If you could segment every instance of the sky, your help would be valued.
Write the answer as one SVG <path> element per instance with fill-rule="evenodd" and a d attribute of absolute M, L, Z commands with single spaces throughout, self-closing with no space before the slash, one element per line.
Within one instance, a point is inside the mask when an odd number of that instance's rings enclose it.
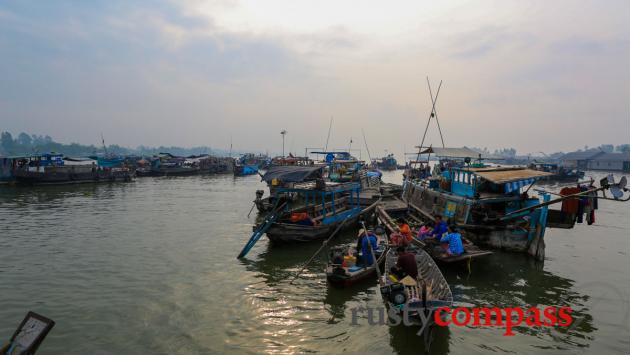
<path fill-rule="evenodd" d="M 515 147 L 520 154 L 565 151 L 596 145 L 630 143 L 630 20 L 630 1 L 436 1 L 258 0 L 54 1 L 4 0 L 0 2 L 0 130 L 51 135 L 56 141 L 98 144 L 102 133 L 108 143 L 126 146 L 209 146 L 228 149 L 231 141 L 235 149 L 279 153 L 282 148 L 281 130 L 287 130 L 285 150 L 300 154 L 307 148 L 324 148 L 332 118 L 329 149 L 361 149 L 360 156 L 367 158 L 363 133 L 372 157 L 394 153 L 400 158 L 420 143 L 432 106 L 426 77 L 430 79 L 434 96 L 442 80 L 436 108 L 446 145 L 496 148 Z M 429 126 L 426 144 L 441 145 L 435 120 Z"/>

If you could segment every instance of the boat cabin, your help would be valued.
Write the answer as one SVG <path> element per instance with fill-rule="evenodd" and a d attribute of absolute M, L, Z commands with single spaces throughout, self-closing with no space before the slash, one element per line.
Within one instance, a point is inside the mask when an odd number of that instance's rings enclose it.
<path fill-rule="evenodd" d="M 344 183 L 324 182 L 319 179 L 317 183 L 308 182 L 295 184 L 291 187 L 280 187 L 275 192 L 275 196 L 286 195 L 298 195 L 299 198 L 288 199 L 284 207 L 285 217 L 293 213 L 305 212 L 317 224 L 327 225 L 341 221 L 347 217 L 355 216 L 361 212 L 360 200 L 359 196 L 361 189 L 360 183 Z"/>

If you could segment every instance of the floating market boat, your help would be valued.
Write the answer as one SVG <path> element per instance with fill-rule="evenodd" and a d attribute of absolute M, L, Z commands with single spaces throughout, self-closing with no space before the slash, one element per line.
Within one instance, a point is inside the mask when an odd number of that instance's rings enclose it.
<path fill-rule="evenodd" d="M 318 166 L 314 165 L 310 166 L 271 166 L 261 178 L 267 184 L 269 191 L 269 197 L 263 198 L 265 190 L 257 190 L 254 202 L 259 212 L 263 213 L 267 213 L 273 209 L 275 205 L 290 199 L 295 204 L 299 203 L 300 199 L 304 195 L 289 193 L 279 193 L 278 189 L 283 188 L 291 188 L 298 184 L 303 186 L 308 183 L 315 184 L 317 180 L 323 180 L 323 174 L 324 166 Z"/>
<path fill-rule="evenodd" d="M 357 265 L 357 260 L 363 260 L 363 255 L 361 255 L 360 250 L 356 244 L 340 245 L 331 247 L 329 253 L 329 261 L 325 270 L 327 279 L 333 286 L 340 287 L 348 287 L 368 279 L 376 279 L 376 267 L 382 267 L 385 261 L 385 257 L 388 249 L 386 235 L 384 239 L 379 239 L 379 247 L 374 251 L 377 262 L 367 267 L 360 264 Z"/>
<path fill-rule="evenodd" d="M 529 165 L 529 169 L 540 171 L 548 172 L 552 174 L 544 179 L 547 181 L 576 182 L 580 179 L 584 178 L 586 172 L 576 169 L 567 169 L 563 167 L 556 163 L 538 162 L 534 162 Z"/>
<path fill-rule="evenodd" d="M 388 171 L 398 170 L 398 165 L 397 161 L 394 156 L 394 154 L 388 154 L 388 155 L 382 158 L 378 158 L 374 159 L 373 164 L 374 167 L 381 170 Z"/>
<path fill-rule="evenodd" d="M 551 173 L 533 170 L 521 167 L 486 166 L 478 163 L 474 165 L 467 162 L 465 166 L 455 166 L 447 167 L 437 176 L 423 180 L 404 180 L 402 199 L 428 219 L 439 213 L 450 223 L 456 223 L 464 236 L 476 244 L 512 251 L 525 252 L 540 260 L 544 260 L 544 236 L 547 227 L 558 228 L 572 228 L 579 213 L 575 211 L 547 209 L 549 205 L 562 202 L 568 199 L 583 199 L 586 205 L 595 206 L 595 201 L 606 197 L 599 197 L 597 193 L 616 186 L 612 183 L 603 183 L 602 187 L 586 186 L 566 196 L 553 200 L 550 193 L 543 190 L 537 190 L 539 197 L 530 196 L 528 192 L 537 181 L 551 175 Z M 453 154 L 459 154 L 456 150 Z"/>
<path fill-rule="evenodd" d="M 95 160 L 80 158 L 65 158 L 60 154 L 50 153 L 29 156 L 18 160 L 15 170 L 13 171 L 13 175 L 17 183 L 33 185 L 65 184 L 128 181 L 132 181 L 132 175 L 129 169 L 125 168 L 115 168 L 99 167 Z"/>
<path fill-rule="evenodd" d="M 418 272 L 417 278 L 407 276 L 400 280 L 391 271 L 397 263 L 399 252 L 392 247 L 386 254 L 385 271 L 381 281 L 380 293 L 388 309 L 403 317 L 406 311 L 406 317 L 415 325 L 423 326 L 427 330 L 434 322 L 433 312 L 439 308 L 452 306 L 453 298 L 451 290 L 446 280 L 433 260 L 423 249 L 410 246 L 406 250 L 414 255 Z"/>
<path fill-rule="evenodd" d="M 360 185 L 356 183 L 347 183 L 343 184 L 327 183 L 319 179 L 320 183 L 297 186 L 290 188 L 279 188 L 276 194 L 296 194 L 300 196 L 297 208 L 292 208 L 293 200 L 286 201 L 285 208 L 280 214 L 275 222 L 266 230 L 266 234 L 270 241 L 277 244 L 285 243 L 306 242 L 325 239 L 343 222 L 347 228 L 355 226 L 362 209 L 359 204 Z M 306 219 L 311 221 L 302 222 Z"/>
<path fill-rule="evenodd" d="M 141 167 L 136 170 L 136 175 L 141 177 L 148 176 L 186 176 L 199 174 L 200 170 L 199 165 L 193 161 L 183 157 L 175 156 L 169 153 L 160 153 L 159 155 L 150 160 L 150 166 Z"/>
<path fill-rule="evenodd" d="M 293 187 L 277 187 L 274 193 L 274 205 L 270 212 L 261 215 L 251 237 L 239 255 L 239 258 L 245 256 L 257 241 L 266 234 L 270 241 L 275 244 L 308 242 L 325 239 L 338 229 L 354 228 L 360 215 L 372 210 L 375 205 L 364 208 L 360 206 L 359 194 L 362 186 L 358 183 L 339 183 L 327 182 L 322 179 L 318 179 L 314 181 L 306 181 L 302 183 L 293 183 Z M 287 182 L 290 178 L 282 175 L 289 175 L 294 173 L 283 174 L 282 171 L 270 176 L 268 172 L 262 179 L 272 179 L 272 176 L 278 176 L 278 179 Z M 274 167 L 278 168 L 307 168 L 305 167 Z M 297 173 L 295 180 L 301 179 Z M 302 172 L 308 176 L 309 171 Z"/>
<path fill-rule="evenodd" d="M 360 172 L 364 170 L 365 163 L 359 160 L 350 154 L 350 152 L 340 151 L 317 151 L 310 154 L 325 155 L 325 160 L 320 164 L 324 164 L 327 168 L 326 177 L 329 181 L 336 182 L 342 182 L 359 181 L 360 177 Z"/>
<path fill-rule="evenodd" d="M 259 170 L 268 167 L 270 163 L 270 159 L 264 155 L 257 155 L 249 153 L 243 155 L 235 161 L 234 166 L 233 172 L 235 176 L 242 176 L 253 175 L 258 174 Z"/>

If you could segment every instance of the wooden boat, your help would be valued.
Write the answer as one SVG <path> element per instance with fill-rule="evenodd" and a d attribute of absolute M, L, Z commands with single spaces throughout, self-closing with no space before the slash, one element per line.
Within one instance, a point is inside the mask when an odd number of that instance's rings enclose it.
<path fill-rule="evenodd" d="M 432 239 L 421 241 L 414 238 L 414 244 L 419 247 L 423 248 L 433 259 L 439 262 L 448 264 L 453 263 L 467 261 L 471 259 L 487 256 L 493 253 L 487 250 L 482 249 L 475 245 L 463 235 L 462 240 L 465 252 L 461 255 L 457 256 L 451 256 L 445 255 L 438 242 Z M 376 210 L 379 221 L 383 224 L 390 233 L 394 232 L 399 223 L 407 223 L 412 229 L 416 229 L 423 224 L 434 222 L 433 217 L 429 216 L 425 216 L 412 206 L 409 206 L 407 210 L 403 211 L 397 210 L 388 210 L 379 205 Z"/>
<path fill-rule="evenodd" d="M 378 249 L 374 251 L 376 259 L 376 263 L 368 267 L 357 265 L 345 266 L 338 261 L 342 261 L 344 256 L 349 255 L 360 257 L 360 252 L 356 249 L 356 244 L 342 245 L 331 247 L 329 254 L 329 262 L 325 270 L 327 278 L 331 285 L 339 287 L 347 287 L 360 282 L 370 279 L 376 280 L 376 267 L 382 267 L 385 261 L 385 257 L 388 249 L 386 242 L 381 240 Z"/>
<path fill-rule="evenodd" d="M 102 168 L 96 165 L 96 162 L 91 160 L 63 158 L 62 154 L 40 154 L 23 158 L 13 172 L 13 176 L 16 182 L 21 184 L 36 185 L 70 184 L 85 183 L 110 182 L 127 182 L 132 180 L 132 175 L 130 170 L 126 168 Z"/>
<path fill-rule="evenodd" d="M 402 199 L 426 220 L 432 219 L 434 215 L 439 214 L 450 224 L 456 224 L 466 238 L 479 245 L 529 254 L 540 260 L 544 260 L 544 237 L 549 215 L 547 206 L 542 202 L 549 201 L 550 195 L 542 192 L 538 198 L 525 193 L 531 184 L 552 174 L 520 167 L 507 167 L 485 166 L 480 163 L 472 164 L 462 166 L 444 166 L 439 176 L 426 180 L 405 180 Z M 450 148 L 443 148 L 439 154 L 444 155 L 448 154 Z M 460 149 L 453 148 L 453 154 L 457 155 Z M 524 209 L 520 213 L 512 213 Z"/>
<path fill-rule="evenodd" d="M 397 161 L 394 156 L 394 154 L 388 154 L 387 156 L 380 158 L 375 158 L 372 163 L 372 167 L 373 166 L 378 169 L 386 171 L 390 171 L 397 170 L 399 165 L 398 165 Z"/>
<path fill-rule="evenodd" d="M 148 176 L 186 176 L 200 174 L 200 169 L 197 163 L 186 158 L 175 156 L 169 153 L 160 153 L 152 159 L 149 167 L 144 167 L 136 169 L 136 175 L 141 177 Z"/>
<path fill-rule="evenodd" d="M 323 239 L 329 240 L 339 230 L 350 228 L 354 226 L 361 215 L 372 212 L 378 202 L 365 208 L 360 208 L 359 201 L 360 184 L 356 183 L 341 184 L 333 183 L 328 184 L 320 180 L 314 184 L 309 183 L 305 186 L 297 185 L 292 188 L 284 188 L 278 189 L 277 194 L 300 194 L 304 195 L 299 200 L 302 206 L 292 210 L 290 207 L 293 201 L 276 198 L 273 210 L 268 213 L 259 216 L 259 222 L 254 228 L 254 232 L 239 254 L 237 258 L 245 257 L 261 237 L 266 234 L 270 241 L 275 244 L 302 242 L 306 242 Z M 309 218 L 295 222 L 291 217 L 296 213 L 305 215 Z M 301 223 L 308 220 L 308 224 Z"/>
<path fill-rule="evenodd" d="M 439 307 L 452 307 L 453 299 L 451 290 L 446 280 L 433 260 L 423 249 L 409 246 L 409 251 L 415 255 L 416 263 L 418 270 L 418 275 L 417 279 L 407 276 L 401 280 L 397 280 L 390 270 L 397 264 L 398 253 L 393 247 L 386 253 L 385 271 L 381 281 L 380 293 L 388 309 L 402 316 L 407 312 L 407 316 L 413 325 L 430 326 L 434 322 L 433 314 Z"/>
<path fill-rule="evenodd" d="M 534 162 L 529 165 L 529 168 L 537 171 L 541 171 L 553 174 L 542 179 L 545 181 L 564 182 L 576 182 L 581 179 L 585 176 L 585 172 L 580 170 L 574 169 L 567 169 L 560 165 L 556 163 Z"/>
<path fill-rule="evenodd" d="M 258 173 L 260 169 L 264 169 L 268 167 L 270 163 L 270 159 L 265 155 L 256 155 L 251 153 L 247 153 L 236 159 L 233 169 L 234 176 L 243 176 L 259 174 Z"/>
<path fill-rule="evenodd" d="M 360 214 L 364 211 L 359 204 L 360 185 L 356 183 L 339 184 L 335 183 L 325 184 L 322 180 L 320 186 L 317 184 L 297 185 L 291 188 L 281 188 L 277 190 L 277 194 L 291 193 L 301 195 L 298 199 L 287 201 L 287 209 L 266 229 L 266 234 L 270 241 L 277 244 L 300 242 L 308 242 L 327 238 L 335 229 L 341 225 L 343 230 L 356 225 Z M 296 214 L 305 214 L 312 222 L 311 226 L 292 221 Z M 291 208 L 297 202 L 299 207 Z"/>

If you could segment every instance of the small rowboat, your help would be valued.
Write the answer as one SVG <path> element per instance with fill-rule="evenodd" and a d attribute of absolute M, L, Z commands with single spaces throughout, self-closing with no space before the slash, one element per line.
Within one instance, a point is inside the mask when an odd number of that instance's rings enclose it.
<path fill-rule="evenodd" d="M 409 319 L 413 325 L 419 325 L 426 329 L 434 322 L 433 312 L 441 307 L 450 307 L 453 302 L 453 297 L 448 283 L 431 257 L 422 249 L 411 246 L 407 249 L 415 255 L 416 264 L 418 269 L 418 275 L 417 279 L 407 276 L 398 281 L 390 270 L 395 266 L 398 258 L 398 252 L 392 248 L 387 253 L 385 265 L 385 272 L 381 284 L 380 292 L 383 299 L 388 308 L 398 314 L 405 319 Z M 406 318 L 404 312 L 407 312 Z"/>
<path fill-rule="evenodd" d="M 376 280 L 376 265 L 381 268 L 385 261 L 388 248 L 386 243 L 381 243 L 378 249 L 374 251 L 376 259 L 376 263 L 368 267 L 354 265 L 350 266 L 343 266 L 343 256 L 351 254 L 354 255 L 359 255 L 355 245 L 340 245 L 332 247 L 329 253 L 329 262 L 326 268 L 326 276 L 331 285 L 338 287 L 348 287 L 368 279 Z"/>

